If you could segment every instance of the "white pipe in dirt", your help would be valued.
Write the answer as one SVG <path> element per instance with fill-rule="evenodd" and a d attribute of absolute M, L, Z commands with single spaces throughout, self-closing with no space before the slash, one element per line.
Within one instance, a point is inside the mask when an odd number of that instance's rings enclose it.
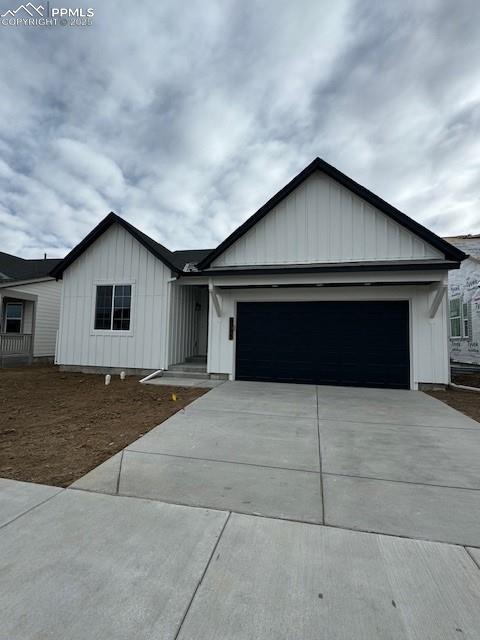
<path fill-rule="evenodd" d="M 160 374 L 163 374 L 164 369 L 160 369 L 160 370 L 155 371 L 147 376 L 140 380 L 140 383 L 144 383 L 155 377 Z"/>
<path fill-rule="evenodd" d="M 126 371 L 121 371 L 120 374 L 120 378 L 121 380 L 125 380 L 126 375 L 125 372 Z"/>
<path fill-rule="evenodd" d="M 473 391 L 480 392 L 480 388 L 456 384 L 454 383 L 450 383 L 449 386 L 455 389 Z"/>
<path fill-rule="evenodd" d="M 105 385 L 108 386 L 110 384 L 111 380 L 111 376 L 110 374 L 106 374 L 105 379 Z"/>

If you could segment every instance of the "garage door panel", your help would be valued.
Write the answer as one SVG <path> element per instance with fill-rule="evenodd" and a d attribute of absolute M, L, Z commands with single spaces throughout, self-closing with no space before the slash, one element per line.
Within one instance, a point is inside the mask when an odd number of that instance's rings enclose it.
<path fill-rule="evenodd" d="M 237 303 L 236 378 L 242 380 L 257 380 L 340 385 L 409 388 L 409 370 L 408 301 L 380 302 L 339 302 Z"/>

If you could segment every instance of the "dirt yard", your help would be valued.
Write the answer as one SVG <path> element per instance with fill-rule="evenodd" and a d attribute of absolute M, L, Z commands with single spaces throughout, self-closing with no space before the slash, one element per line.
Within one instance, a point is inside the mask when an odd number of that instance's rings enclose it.
<path fill-rule="evenodd" d="M 35 366 L 15 369 L 0 369 L 0 477 L 65 487 L 113 455 L 207 391 L 203 389 L 140 385 L 137 378 L 129 377 L 122 381 L 116 375 L 109 386 L 105 386 L 103 376 L 89 374 L 63 373 L 53 366 Z M 177 401 L 171 399 L 172 391 L 176 393 Z"/>
<path fill-rule="evenodd" d="M 450 388 L 445 391 L 433 391 L 428 394 L 442 401 L 468 416 L 480 422 L 480 392 L 463 390 Z M 475 387 L 480 387 L 480 374 L 472 372 L 464 372 L 452 374 L 452 382 L 461 385 Z"/>
<path fill-rule="evenodd" d="M 465 371 L 465 372 L 452 373 L 452 382 L 456 384 L 461 385 L 480 388 L 480 373 L 474 372 Z"/>

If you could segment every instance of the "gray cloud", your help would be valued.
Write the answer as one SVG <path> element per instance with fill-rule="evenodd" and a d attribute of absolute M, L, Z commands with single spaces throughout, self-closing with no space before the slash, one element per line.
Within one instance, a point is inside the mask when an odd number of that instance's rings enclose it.
<path fill-rule="evenodd" d="M 172 249 L 214 246 L 318 154 L 422 223 L 441 234 L 480 231 L 480 162 L 479 158 L 480 80 L 479 3 L 467 0 L 454 7 L 445 1 L 367 3 L 342 0 L 335 4 L 313 0 L 238 3 L 232 1 L 193 3 L 181 8 L 176 2 L 147 0 L 138 5 L 102 0 L 97 7 L 93 27 L 48 29 L 0 27 L 0 57 L 4 74 L 0 107 L 3 126 L 0 132 L 0 249 L 26 256 L 63 255 L 112 209 Z M 10 6 L 0 0 L 2 11 Z"/>

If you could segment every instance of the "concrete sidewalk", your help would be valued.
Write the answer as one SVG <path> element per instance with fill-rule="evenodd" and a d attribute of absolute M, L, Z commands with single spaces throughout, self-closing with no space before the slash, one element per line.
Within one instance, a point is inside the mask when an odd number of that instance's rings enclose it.
<path fill-rule="evenodd" d="M 288 640 L 292 638 L 337 640 L 478 638 L 480 629 L 480 571 L 473 558 L 480 562 L 479 550 L 299 523 L 168 504 L 156 501 L 50 488 L 50 496 L 35 485 L 4 480 L 0 488 L 0 510 L 4 523 L 0 530 L 0 571 L 2 586 L 0 629 L 7 640 L 33 640 L 44 638 L 135 640 L 223 640 L 230 637 L 239 640 Z M 21 495 L 25 513 L 18 513 Z"/>

